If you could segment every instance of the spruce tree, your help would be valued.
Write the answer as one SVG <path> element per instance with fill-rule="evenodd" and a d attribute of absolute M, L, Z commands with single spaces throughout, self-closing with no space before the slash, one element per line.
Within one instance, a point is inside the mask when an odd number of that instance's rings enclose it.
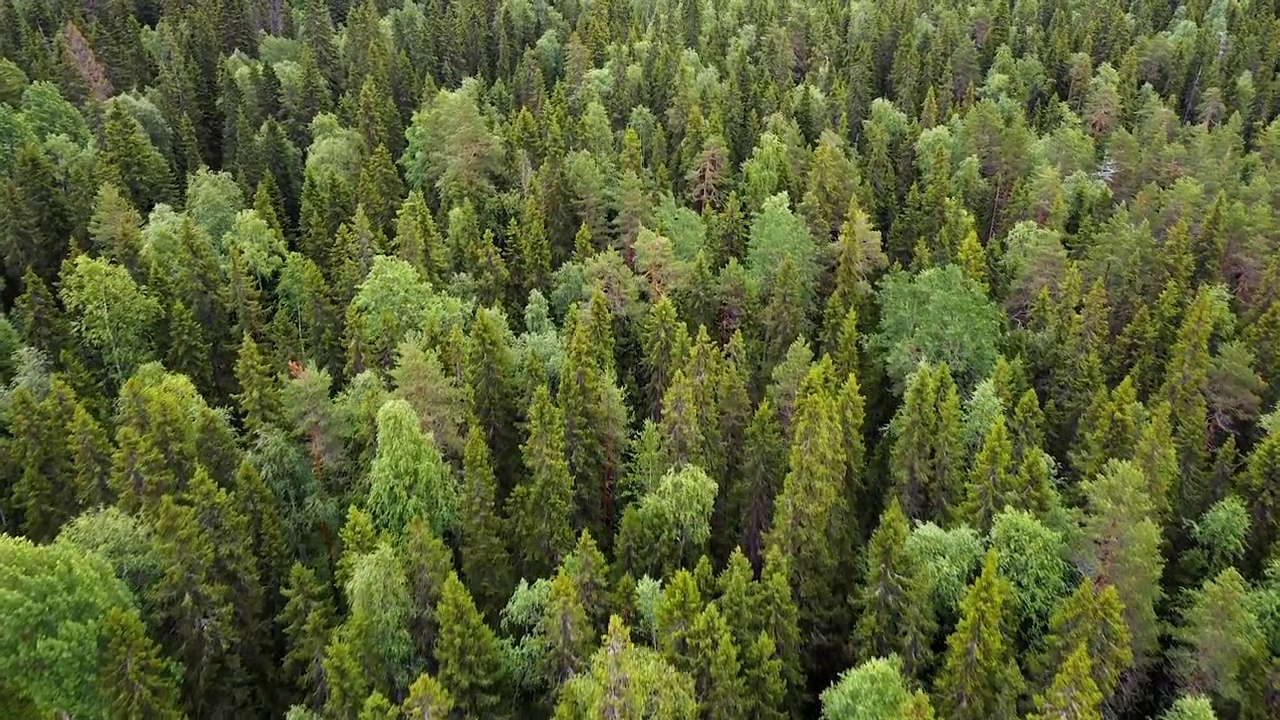
<path fill-rule="evenodd" d="M 278 384 L 270 369 L 269 361 L 263 356 L 253 338 L 247 332 L 243 335 L 235 368 L 236 378 L 241 391 L 235 397 L 243 412 L 245 429 L 251 433 L 260 432 L 278 421 L 280 410 L 280 400 Z"/>
<path fill-rule="evenodd" d="M 1103 699 L 1108 698 L 1116 687 L 1122 674 L 1132 665 L 1133 657 L 1128 626 L 1122 614 L 1124 609 L 1115 587 L 1110 585 L 1098 586 L 1087 576 L 1072 595 L 1062 601 L 1051 617 L 1047 668 L 1065 667 L 1069 655 L 1082 647 L 1090 660 L 1090 670 L 1095 684 Z"/>
<path fill-rule="evenodd" d="M 509 596 L 514 583 L 510 558 L 503 537 L 502 523 L 495 510 L 497 487 L 489 451 L 482 431 L 473 425 L 468 434 L 463 456 L 463 482 L 459 507 L 459 542 L 460 567 L 482 610 L 491 618 L 495 617 Z"/>
<path fill-rule="evenodd" d="M 1091 673 L 1091 659 L 1085 646 L 1078 646 L 1065 660 L 1056 673 L 1050 687 L 1042 694 L 1034 698 L 1037 712 L 1028 716 L 1029 720 L 1101 720 L 1102 716 L 1100 708 L 1103 697 L 1096 684 Z"/>
<path fill-rule="evenodd" d="M 506 706 L 503 697 L 503 666 L 501 652 L 497 638 L 476 609 L 468 592 L 455 574 L 451 573 L 444 583 L 435 612 L 440 632 L 434 651 L 440 684 L 456 699 L 457 707 L 464 712 L 477 717 L 490 717 L 501 714 Z"/>
<path fill-rule="evenodd" d="M 935 682 L 934 691 L 938 706 L 944 717 L 960 720 L 1015 716 L 1017 703 L 1024 690 L 1025 682 L 1015 660 L 1012 648 L 1005 643 L 1006 617 L 1005 605 L 1011 594 L 1010 583 L 997 573 L 997 555 L 993 551 L 988 553 L 980 576 L 969 589 L 960 603 L 960 620 L 955 630 L 948 638 L 944 664 Z"/>
<path fill-rule="evenodd" d="M 852 570 L 851 539 L 848 534 L 850 509 L 843 492 L 845 463 L 841 429 L 836 404 L 829 391 L 830 361 L 825 359 L 810 370 L 801 388 L 793 428 L 788 470 L 775 506 L 773 522 L 765 544 L 789 559 L 792 585 L 800 611 L 800 625 L 807 639 L 805 648 L 812 663 L 832 646 L 847 628 L 849 616 L 839 605 L 848 572 Z"/>
<path fill-rule="evenodd" d="M 526 577 L 545 577 L 573 544 L 573 529 L 570 523 L 574 486 L 565 457 L 563 416 L 552 400 L 548 389 L 544 385 L 536 391 L 529 412 L 529 435 L 521 450 L 529 478 L 515 487 L 508 502 L 508 514 L 513 526 L 513 546 L 519 548 L 521 570 Z"/>
<path fill-rule="evenodd" d="M 908 673 L 912 674 L 929 663 L 935 622 L 928 597 L 927 569 L 905 549 L 909 531 L 907 519 L 895 498 L 882 516 L 879 526 L 872 535 L 867 546 L 863 585 L 850 600 L 860 614 L 856 630 L 857 654 L 865 660 L 894 654 L 901 658 Z"/>

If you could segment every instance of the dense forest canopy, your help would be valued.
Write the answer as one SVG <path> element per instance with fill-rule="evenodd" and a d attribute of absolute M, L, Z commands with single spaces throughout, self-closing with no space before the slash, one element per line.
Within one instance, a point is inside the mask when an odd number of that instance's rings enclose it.
<path fill-rule="evenodd" d="M 253 0 L 0 0 L 0 717 L 17 718 L 381 720 L 461 718 L 847 720 L 1260 720 L 1280 718 L 1280 4 L 1273 0 Z"/>

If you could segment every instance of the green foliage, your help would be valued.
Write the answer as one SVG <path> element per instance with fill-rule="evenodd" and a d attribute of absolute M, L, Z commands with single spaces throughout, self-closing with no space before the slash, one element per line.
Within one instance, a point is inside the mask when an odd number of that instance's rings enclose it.
<path fill-rule="evenodd" d="M 988 551 L 981 574 L 971 587 L 960 604 L 960 619 L 955 631 L 948 638 L 945 659 L 935 684 L 937 703 L 945 718 L 978 718 L 1011 716 L 1025 687 L 1025 682 L 1015 660 L 1012 648 L 1005 642 L 1006 608 L 1011 592 L 1009 581 L 1000 576 L 997 568 L 999 560 L 996 551 Z"/>
<path fill-rule="evenodd" d="M 103 371 L 117 384 L 124 382 L 138 366 L 151 359 L 154 351 L 152 335 L 161 315 L 159 304 L 135 283 L 134 279 L 120 266 L 101 260 L 81 256 L 76 258 L 60 289 L 61 299 L 73 318 L 73 326 L 80 343 L 101 362 Z"/>
<path fill-rule="evenodd" d="M 822 692 L 822 719 L 827 720 L 896 720 L 915 716 L 908 714 L 909 705 L 913 702 L 913 695 L 904 680 L 901 660 L 895 655 L 871 659 L 842 673 L 838 682 Z M 927 704 L 928 700 L 921 696 L 920 701 Z"/>
<path fill-rule="evenodd" d="M 988 299 L 980 286 L 954 266 L 926 270 L 918 275 L 892 274 L 880 285 L 879 297 L 882 310 L 878 332 L 869 338 L 870 344 L 882 354 L 885 370 L 899 388 L 906 387 L 909 377 L 921 362 L 947 364 L 962 385 L 969 387 L 988 376 L 996 361 L 1003 323 L 1000 312 Z"/>
<path fill-rule="evenodd" d="M 456 518 L 458 489 L 454 476 L 443 460 L 432 438 L 422 432 L 418 417 L 406 400 L 392 399 L 386 401 L 377 412 L 377 454 L 370 469 L 368 481 L 368 507 L 376 525 L 382 530 L 398 535 L 406 533 L 410 524 L 416 521 L 425 521 L 437 534 L 452 528 Z"/>
<path fill-rule="evenodd" d="M 0 599 L 0 654 L 6 691 L 28 702 L 39 714 L 76 713 L 91 715 L 119 701 L 111 684 L 125 679 L 111 676 L 99 680 L 99 666 L 113 665 L 120 648 L 109 638 L 120 633 L 126 619 L 111 613 L 133 613 L 133 601 L 126 587 L 112 575 L 111 568 L 97 555 L 79 552 L 71 545 L 37 546 L 24 539 L 5 537 L 0 540 L 0 576 L 6 591 Z M 104 657 L 99 649 L 103 641 L 114 648 Z M 146 670 L 138 670 L 148 682 L 161 681 L 164 677 L 148 677 Z"/>
<path fill-rule="evenodd" d="M 704 717 L 1076 718 L 1157 716 L 1251 720 L 1280 716 L 1280 412 L 1280 258 L 1273 188 L 1280 185 L 1275 9 L 1266 3 L 890 3 L 400 2 L 48 3 L 0 2 L 0 529 L 56 563 L 0 562 L 20 622 L 52 622 L 105 582 L 125 595 L 76 620 L 76 648 L 25 636 L 1 658 L 0 716 L 171 718 Z M 61 577 L 46 597 L 13 593 Z"/>
<path fill-rule="evenodd" d="M 601 647 L 592 657 L 588 671 L 569 681 L 564 687 L 554 715 L 558 720 L 571 720 L 591 718 L 610 712 L 620 719 L 669 718 L 676 720 L 690 720 L 698 715 L 692 679 L 685 673 L 673 668 L 651 649 L 633 645 L 626 627 L 617 616 L 612 616 Z"/>

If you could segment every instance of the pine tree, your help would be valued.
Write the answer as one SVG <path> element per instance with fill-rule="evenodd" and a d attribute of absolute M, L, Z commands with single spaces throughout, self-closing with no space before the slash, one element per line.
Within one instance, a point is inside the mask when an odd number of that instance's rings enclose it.
<path fill-rule="evenodd" d="M 548 236 L 544 214 L 536 194 L 530 194 L 525 197 L 516 229 L 515 238 L 515 247 L 516 273 L 523 297 L 535 290 L 546 288 L 551 278 L 552 268 L 551 246 Z"/>
<path fill-rule="evenodd" d="M 1011 649 L 1005 643 L 1005 604 L 1011 593 L 1009 582 L 998 575 L 996 553 L 988 552 L 982 572 L 960 603 L 961 617 L 956 629 L 948 639 L 944 664 L 935 682 L 935 694 L 938 706 L 944 717 L 960 720 L 1016 716 L 1016 704 L 1026 686 Z"/>
<path fill-rule="evenodd" d="M 544 385 L 536 391 L 529 412 L 529 437 L 521 448 L 529 479 L 515 487 L 508 503 L 508 515 L 514 524 L 513 535 L 521 555 L 520 567 L 526 577 L 545 577 L 573 544 L 573 531 L 570 520 L 574 488 L 565 457 L 563 416 L 552 400 L 549 392 Z"/>
<path fill-rule="evenodd" d="M 452 572 L 444 583 L 436 610 L 440 633 L 434 652 L 440 684 L 455 698 L 459 709 L 475 717 L 489 717 L 502 713 L 505 703 L 503 698 L 502 658 L 497 638 L 476 609 L 468 592 Z"/>
<path fill-rule="evenodd" d="M 69 327 L 48 286 L 32 267 L 27 267 L 22 279 L 23 293 L 14 302 L 12 318 L 25 344 L 42 351 L 49 357 L 58 357 L 69 344 Z"/>
<path fill-rule="evenodd" d="M 459 518 L 460 567 L 481 607 L 488 617 L 495 618 L 508 597 L 513 586 L 511 561 L 502 535 L 502 524 L 495 511 L 496 493 L 496 481 L 488 448 L 483 433 L 475 425 L 468 434 L 463 457 L 463 484 Z"/>
<path fill-rule="evenodd" d="M 659 429 L 664 453 L 669 467 L 677 468 L 687 465 L 706 466 L 705 441 L 699 421 L 699 407 L 693 395 L 692 380 L 686 376 L 683 370 L 676 370 L 664 395 Z"/>

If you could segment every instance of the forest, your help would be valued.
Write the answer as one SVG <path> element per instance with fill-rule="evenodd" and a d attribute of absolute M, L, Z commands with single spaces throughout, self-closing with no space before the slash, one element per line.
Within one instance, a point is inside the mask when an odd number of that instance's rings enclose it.
<path fill-rule="evenodd" d="M 1275 720 L 1280 707 L 1280 1 L 1244 0 L 0 0 L 0 717 L 18 720 L 538 720 Z"/>

